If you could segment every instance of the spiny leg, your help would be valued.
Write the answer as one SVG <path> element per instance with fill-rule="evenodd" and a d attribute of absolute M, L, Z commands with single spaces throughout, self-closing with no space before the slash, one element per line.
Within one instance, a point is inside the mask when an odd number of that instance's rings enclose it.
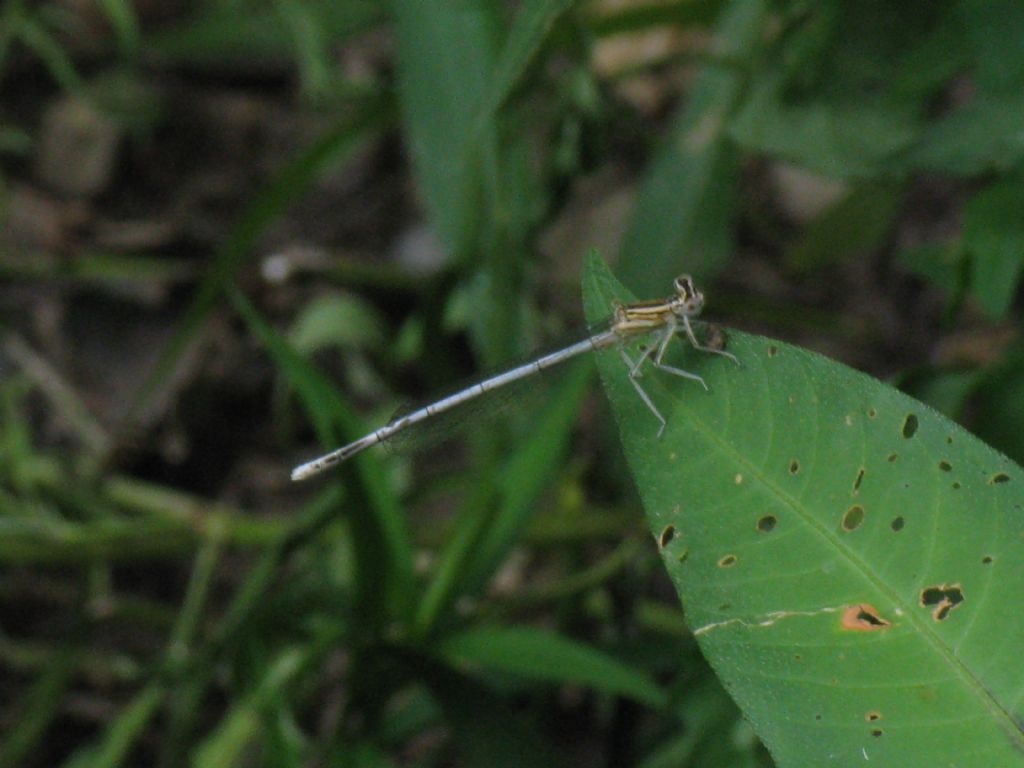
<path fill-rule="evenodd" d="M 716 349 L 699 343 L 693 330 L 690 321 L 688 317 L 684 315 L 682 318 L 685 332 L 691 344 L 695 349 L 724 356 L 730 359 L 740 367 L 741 363 L 735 355 L 725 350 Z"/>
<path fill-rule="evenodd" d="M 668 343 L 675 334 L 676 328 L 674 321 L 667 324 L 664 329 L 662 338 L 659 343 L 657 349 L 657 353 L 651 360 L 652 365 L 657 369 L 691 380 L 698 381 L 707 392 L 709 389 L 704 379 L 700 376 L 670 365 L 665 364 L 661 361 L 667 349 Z"/>
<path fill-rule="evenodd" d="M 658 410 L 649 396 L 643 389 L 638 380 L 640 364 L 649 357 L 651 348 L 648 348 L 635 363 L 623 349 L 619 350 L 629 369 L 629 379 L 642 400 L 658 420 L 660 425 L 657 435 L 660 438 L 666 426 L 666 420 Z"/>

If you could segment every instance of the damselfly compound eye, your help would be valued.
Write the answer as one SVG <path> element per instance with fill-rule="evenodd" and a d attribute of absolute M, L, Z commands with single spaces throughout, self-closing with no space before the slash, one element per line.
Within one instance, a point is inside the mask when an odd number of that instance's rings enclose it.
<path fill-rule="evenodd" d="M 695 297 L 698 293 L 694 285 L 692 277 L 688 274 L 682 274 L 675 279 L 674 284 L 675 289 L 678 295 L 685 300 L 690 300 Z"/>

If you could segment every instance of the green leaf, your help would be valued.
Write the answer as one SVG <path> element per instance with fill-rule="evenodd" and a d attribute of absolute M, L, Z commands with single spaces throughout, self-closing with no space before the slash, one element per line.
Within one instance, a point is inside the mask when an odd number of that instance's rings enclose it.
<path fill-rule="evenodd" d="M 743 365 L 673 343 L 669 362 L 704 376 L 711 391 L 652 369 L 643 370 L 643 386 L 669 421 L 661 440 L 654 419 L 631 385 L 621 358 L 613 350 L 599 355 L 598 363 L 651 528 L 700 647 L 780 766 L 876 765 L 911 767 L 1024 765 L 1024 667 L 1019 662 L 1024 592 L 1024 470 L 926 406 L 866 376 L 817 355 L 783 343 L 730 330 L 727 345 Z M 588 318 L 605 314 L 611 301 L 632 299 L 595 258 L 584 277 Z"/>
<path fill-rule="evenodd" d="M 268 58 L 281 58 L 294 54 L 303 43 L 295 38 L 296 28 L 282 22 L 282 13 L 295 12 L 295 8 L 282 8 L 281 3 L 251 3 L 240 13 L 237 2 L 198 4 L 199 12 L 180 26 L 158 31 L 146 37 L 143 44 L 147 54 L 177 63 L 208 64 L 222 69 L 226 62 L 252 62 L 253 66 L 264 66 Z M 371 0 L 305 0 L 300 10 L 310 18 L 310 25 L 315 26 L 317 36 L 334 43 L 339 43 L 380 21 L 384 14 L 384 4 Z"/>
<path fill-rule="evenodd" d="M 79 750 L 64 764 L 70 768 L 113 768 L 124 764 L 128 754 L 156 715 L 163 700 L 165 692 L 162 686 L 156 683 L 150 683 L 136 695 L 122 710 L 106 729 L 100 742 L 94 747 L 87 747 Z"/>
<path fill-rule="evenodd" d="M 48 664 L 19 703 L 17 712 L 11 722 L 17 722 L 17 727 L 11 728 L 0 740 L 0 768 L 7 768 L 29 763 L 32 755 L 46 735 L 48 729 L 57 719 L 82 655 L 81 649 L 71 643 L 53 654 Z"/>
<path fill-rule="evenodd" d="M 803 232 L 799 240 L 791 247 L 788 257 L 789 265 L 796 269 L 813 269 L 851 257 L 869 253 L 881 245 L 888 234 L 899 210 L 902 199 L 902 189 L 893 185 L 867 184 L 852 189 L 840 200 L 815 219 Z"/>
<path fill-rule="evenodd" d="M 996 98 L 983 95 L 931 124 L 901 162 L 909 169 L 965 175 L 974 175 L 993 170 L 998 171 L 1015 167 L 1024 155 L 1024 96 L 1016 94 Z"/>
<path fill-rule="evenodd" d="M 979 193 L 966 205 L 963 236 L 965 248 L 972 257 L 971 289 L 989 315 L 997 318 L 1003 316 L 1009 308 L 1018 286 L 1024 251 L 1024 179 L 1014 178 L 998 182 Z"/>
<path fill-rule="evenodd" d="M 1020 44 L 1024 36 L 1024 7 L 1015 0 L 965 0 L 959 4 L 961 11 L 961 22 L 975 63 L 974 74 L 976 85 L 983 91 L 1009 93 L 1020 88 L 1024 81 L 1024 47 Z"/>
<path fill-rule="evenodd" d="M 449 663 L 458 666 L 466 665 L 486 671 L 497 670 L 528 678 L 558 683 L 572 683 L 586 685 L 607 693 L 628 697 L 654 708 L 663 708 L 667 702 L 665 692 L 644 672 L 633 668 L 597 649 L 585 646 L 563 636 L 531 628 L 476 627 L 448 637 L 440 646 L 440 651 Z"/>
<path fill-rule="evenodd" d="M 480 157 L 466 155 L 466 149 L 474 131 L 474 122 L 487 96 L 502 32 L 500 13 L 495 1 L 475 2 L 425 3 L 420 0 L 396 0 L 393 4 L 397 50 L 397 75 L 406 136 L 425 204 L 446 246 L 457 253 L 464 253 L 479 226 L 481 178 Z"/>
<path fill-rule="evenodd" d="M 171 376 L 171 372 L 188 345 L 197 335 L 207 317 L 236 273 L 252 255 L 253 246 L 259 236 L 288 205 L 292 204 L 322 175 L 350 156 L 368 137 L 383 127 L 390 115 L 389 104 L 370 103 L 351 120 L 333 128 L 290 163 L 268 184 L 256 192 L 226 241 L 218 250 L 177 330 L 161 353 L 150 375 L 136 394 L 128 412 L 129 421 L 144 412 L 159 389 Z"/>
<path fill-rule="evenodd" d="M 908 147 L 917 134 L 915 105 L 866 96 L 862 98 L 828 96 L 798 101 L 785 98 L 782 77 L 769 75 L 755 86 L 730 127 L 732 136 L 745 148 L 782 158 L 833 178 L 861 178 L 884 174 L 891 157 Z"/>
<path fill-rule="evenodd" d="M 428 658 L 410 657 L 408 661 L 416 675 L 422 678 L 442 711 L 463 759 L 459 764 L 474 768 L 556 768 L 566 764 L 544 738 L 541 730 L 512 708 L 505 699 L 487 687 Z"/>
<path fill-rule="evenodd" d="M 522 80 L 560 16 L 573 4 L 573 0 L 526 0 L 516 15 L 495 66 L 482 108 L 476 118 L 474 127 L 475 131 L 481 131 L 510 96 Z"/>
<path fill-rule="evenodd" d="M 360 620 L 367 628 L 408 614 L 412 606 L 412 552 L 408 529 L 389 487 L 378 472 L 373 471 L 373 457 L 360 456 L 346 470 L 351 481 L 347 487 L 351 496 L 349 507 L 351 528 L 354 542 L 359 597 L 356 601 Z M 321 441 L 328 446 L 338 444 L 338 433 L 349 437 L 363 430 L 350 410 L 323 374 L 295 353 L 256 311 L 240 291 L 230 285 L 229 297 L 256 337 L 264 344 L 280 371 L 295 389 L 316 428 Z"/>
<path fill-rule="evenodd" d="M 1019 342 L 1004 354 L 1004 359 L 991 371 L 986 371 L 986 380 L 975 390 L 971 411 L 976 431 L 993 445 L 1019 461 L 1024 459 L 1024 347 Z"/>
<path fill-rule="evenodd" d="M 297 352 L 305 354 L 332 347 L 359 349 L 384 345 L 386 338 L 385 324 L 380 314 L 372 304 L 356 296 L 333 292 L 316 297 L 304 306 L 294 322 L 289 334 L 290 342 Z"/>
<path fill-rule="evenodd" d="M 294 683 L 314 653 L 310 648 L 286 648 L 265 668 L 263 677 L 254 684 L 252 690 L 243 698 L 232 706 L 218 725 L 196 748 L 192 765 L 196 768 L 223 768 L 241 763 L 242 755 L 260 740 L 265 728 L 263 720 L 264 711 L 283 689 Z"/>
<path fill-rule="evenodd" d="M 912 245 L 898 252 L 897 259 L 902 266 L 929 281 L 936 287 L 953 296 L 962 295 L 966 278 L 966 260 L 962 244 L 958 240 L 951 242 L 926 242 Z"/>
<path fill-rule="evenodd" d="M 669 142 L 654 156 L 638 194 L 635 210 L 624 239 L 620 259 L 623 280 L 639 291 L 654 291 L 676 274 L 680 258 L 687 257 L 689 271 L 703 275 L 717 267 L 733 249 L 732 222 L 735 206 L 734 186 L 738 173 L 738 157 L 726 130 L 730 115 L 739 103 L 747 80 L 745 72 L 711 65 L 701 73 L 673 127 Z M 723 58 L 736 57 L 744 60 L 748 50 L 757 45 L 768 10 L 763 0 L 741 0 L 729 4 L 715 30 L 716 52 Z"/>

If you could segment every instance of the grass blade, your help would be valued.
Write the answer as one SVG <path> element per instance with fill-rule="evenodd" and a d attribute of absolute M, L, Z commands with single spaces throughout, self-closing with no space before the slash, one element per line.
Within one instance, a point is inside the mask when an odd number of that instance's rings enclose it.
<path fill-rule="evenodd" d="M 732 250 L 733 186 L 738 172 L 735 146 L 726 134 L 727 121 L 740 102 L 746 82 L 745 72 L 715 64 L 702 71 L 673 127 L 669 141 L 653 159 L 638 195 L 634 213 L 622 245 L 620 260 L 622 281 L 644 295 L 657 297 L 680 271 L 680 260 L 686 258 L 686 270 L 700 277 L 716 267 Z M 745 61 L 763 33 L 768 7 L 762 0 L 733 0 L 725 9 L 715 31 L 716 55 L 724 59 L 735 58 L 737 63 Z"/>

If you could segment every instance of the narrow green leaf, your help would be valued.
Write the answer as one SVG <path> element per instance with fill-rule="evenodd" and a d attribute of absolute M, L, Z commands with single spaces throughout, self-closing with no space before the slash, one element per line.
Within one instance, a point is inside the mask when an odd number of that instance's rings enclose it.
<path fill-rule="evenodd" d="M 971 402 L 972 422 L 980 435 L 992 444 L 1018 461 L 1024 461 L 1024 348 L 1019 341 L 1004 354 L 1003 360 L 986 373 L 985 380 L 975 389 Z"/>
<path fill-rule="evenodd" d="M 650 2 L 641 2 L 620 6 L 610 6 L 606 9 L 594 8 L 597 12 L 587 21 L 594 33 L 599 36 L 607 36 L 633 32 L 672 25 L 679 27 L 706 26 L 712 23 L 725 5 L 724 0 L 674 0 L 667 2 L 660 0 L 654 0 Z"/>
<path fill-rule="evenodd" d="M 136 742 L 155 716 L 164 697 L 165 692 L 162 686 L 154 683 L 145 687 L 111 723 L 107 728 L 102 739 L 97 747 L 84 749 L 75 754 L 65 765 L 77 768 L 115 768 L 124 764 L 127 757 Z"/>
<path fill-rule="evenodd" d="M 50 659 L 48 664 L 19 703 L 18 710 L 17 727 L 7 731 L 0 740 L 0 768 L 11 768 L 31 762 L 31 755 L 45 735 L 48 728 L 59 715 L 73 674 L 76 670 L 82 656 L 81 649 L 69 644 Z"/>
<path fill-rule="evenodd" d="M 19 19 L 18 35 L 22 43 L 33 51 L 45 65 L 56 82 L 65 90 L 73 92 L 81 90 L 82 80 L 68 52 L 43 24 L 32 16 L 24 15 Z"/>
<path fill-rule="evenodd" d="M 395 498 L 379 472 L 373 469 L 373 458 L 365 455 L 356 458 L 348 467 L 348 476 L 358 481 L 348 486 L 352 497 L 349 507 L 357 561 L 358 605 L 359 619 L 369 624 L 386 622 L 394 618 L 406 616 L 411 609 L 413 597 L 412 549 L 408 530 Z M 299 357 L 256 311 L 240 291 L 230 286 L 229 295 L 232 303 L 267 349 L 290 384 L 295 388 L 323 443 L 328 446 L 339 444 L 341 434 L 350 439 L 365 431 L 327 379 L 311 364 Z"/>
<path fill-rule="evenodd" d="M 1016 293 L 1024 260 L 1024 179 L 1016 177 L 997 182 L 976 195 L 965 207 L 963 238 L 964 247 L 972 257 L 971 290 L 989 315 L 998 318 L 1006 313 Z"/>
<path fill-rule="evenodd" d="M 498 58 L 482 105 L 474 122 L 473 140 L 470 146 L 475 144 L 502 105 L 506 102 L 533 63 L 543 43 L 561 15 L 573 5 L 574 0 L 527 0 L 518 11 Z"/>
<path fill-rule="evenodd" d="M 250 744 L 258 739 L 263 729 L 263 712 L 269 701 L 278 695 L 281 689 L 290 685 L 308 662 L 312 652 L 311 648 L 290 648 L 280 653 L 266 669 L 266 673 L 256 684 L 251 692 L 231 709 L 210 735 L 197 746 L 192 764 L 196 768 L 228 768 L 238 762 Z"/>
<path fill-rule="evenodd" d="M 668 701 L 665 693 L 645 672 L 631 667 L 598 649 L 586 646 L 566 637 L 541 630 L 524 627 L 475 627 L 448 637 L 440 645 L 439 651 L 450 664 L 488 671 L 503 671 L 527 678 L 554 683 L 568 683 L 585 685 L 609 694 L 627 697 L 657 709 L 664 707 Z"/>
<path fill-rule="evenodd" d="M 833 178 L 863 178 L 884 175 L 893 156 L 909 147 L 918 134 L 917 103 L 868 96 L 859 99 L 831 94 L 803 101 L 794 101 L 785 97 L 785 84 L 780 72 L 762 78 L 751 91 L 730 127 L 732 136 L 746 149 L 782 158 Z"/>
<path fill-rule="evenodd" d="M 474 121 L 486 99 L 502 34 L 500 7 L 494 0 L 475 2 L 425 3 L 420 0 L 395 0 L 393 8 L 397 46 L 397 74 L 405 131 L 425 204 L 446 246 L 456 253 L 464 253 L 479 226 L 481 179 L 480 157 L 467 155 L 466 150 L 474 128 Z"/>
<path fill-rule="evenodd" d="M 367 106 L 352 120 L 332 129 L 280 172 L 278 176 L 256 194 L 225 243 L 215 255 L 213 261 L 179 327 L 162 352 L 152 372 L 137 394 L 129 412 L 129 419 L 143 411 L 163 382 L 167 380 L 179 357 L 198 331 L 236 272 L 252 254 L 253 244 L 266 227 L 290 204 L 294 203 L 320 175 L 348 157 L 365 140 L 384 125 L 390 115 L 386 104 L 373 103 Z"/>
<path fill-rule="evenodd" d="M 418 632 L 428 634 L 459 595 L 475 595 L 484 588 L 536 513 L 534 502 L 559 468 L 574 423 L 593 372 L 592 365 L 570 364 L 570 370 L 549 396 L 546 404 L 536 416 L 534 427 L 499 470 L 497 483 L 489 483 L 473 496 L 460 515 L 453 536 L 440 556 L 436 574 L 419 603 L 417 618 Z"/>
<path fill-rule="evenodd" d="M 740 102 L 748 75 L 741 70 L 711 65 L 701 73 L 673 127 L 668 143 L 655 156 L 639 191 L 632 219 L 625 236 L 619 261 L 623 280 L 635 289 L 652 295 L 677 274 L 680 260 L 686 257 L 688 270 L 699 275 L 714 269 L 732 250 L 732 221 L 734 213 L 734 185 L 738 171 L 735 148 L 725 132 L 730 116 Z M 715 31 L 717 57 L 747 61 L 748 50 L 755 49 L 769 10 L 764 0 L 735 0 L 728 4 Z"/>
<path fill-rule="evenodd" d="M 499 481 L 501 507 L 473 554 L 464 587 L 472 592 L 481 591 L 535 516 L 537 509 L 534 503 L 559 468 L 584 397 L 593 375 L 593 363 L 582 361 L 570 370 L 552 394 L 547 404 L 537 415 L 536 426 L 523 445 L 517 448 L 503 468 Z"/>
<path fill-rule="evenodd" d="M 973 76 L 979 88 L 990 93 L 1010 93 L 1019 90 L 1024 83 L 1024 47 L 1020 44 L 1024 36 L 1024 7 L 1014 0 L 968 0 L 956 4 L 965 37 L 970 46 L 974 67 Z"/>
<path fill-rule="evenodd" d="M 450 726 L 463 760 L 460 764 L 473 768 L 555 768 L 566 764 L 546 741 L 537 727 L 530 723 L 510 706 L 501 696 L 468 677 L 454 671 L 431 659 L 413 658 L 411 662 L 417 675 L 423 678 Z"/>
<path fill-rule="evenodd" d="M 244 12 L 239 12 L 238 4 L 231 2 L 199 4 L 199 12 L 180 26 L 163 29 L 146 36 L 144 43 L 146 53 L 166 61 L 200 64 L 207 62 L 221 70 L 227 61 L 251 62 L 253 66 L 265 66 L 266 59 L 286 57 L 294 52 L 296 43 L 292 29 L 282 23 L 280 8 L 271 3 L 248 3 Z M 386 4 L 373 0 L 304 0 L 303 10 L 324 39 L 337 44 L 377 23 L 385 16 Z"/>
<path fill-rule="evenodd" d="M 901 165 L 911 170 L 940 172 L 968 176 L 994 170 L 1004 171 L 1017 165 L 1024 156 L 1024 96 L 1016 92 L 1008 96 L 994 97 L 982 95 L 931 124 L 901 160 Z"/>
<path fill-rule="evenodd" d="M 1024 765 L 1024 666 L 1019 664 L 1024 578 L 1024 470 L 926 406 L 873 379 L 817 355 L 783 343 L 730 331 L 727 345 L 743 365 L 675 343 L 670 362 L 704 376 L 710 389 L 646 368 L 642 383 L 669 423 L 659 440 L 653 416 L 639 398 L 617 353 L 602 353 L 598 363 L 651 528 L 700 647 L 780 766 L 877 764 L 915 768 Z M 604 314 L 611 301 L 632 299 L 597 260 L 591 261 L 584 281 L 588 317 Z"/>
<path fill-rule="evenodd" d="M 126 0 L 100 0 L 99 4 L 116 34 L 121 51 L 130 56 L 135 54 L 138 48 L 140 37 L 140 30 L 137 16 L 133 5 Z"/>
<path fill-rule="evenodd" d="M 816 218 L 802 233 L 799 239 L 789 250 L 788 264 L 795 269 L 811 270 L 849 258 L 868 254 L 881 245 L 888 234 L 899 210 L 902 199 L 902 188 L 893 185 L 865 184 L 851 190 L 840 200 Z"/>

